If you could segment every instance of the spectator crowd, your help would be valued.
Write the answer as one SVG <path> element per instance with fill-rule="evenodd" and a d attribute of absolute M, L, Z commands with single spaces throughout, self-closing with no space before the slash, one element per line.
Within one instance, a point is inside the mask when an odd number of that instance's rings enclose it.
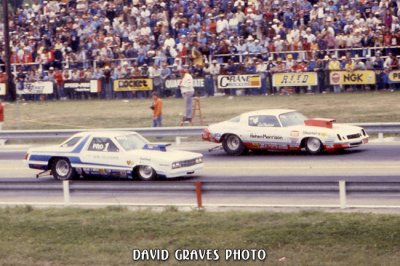
<path fill-rule="evenodd" d="M 164 81 L 169 78 L 179 78 L 184 65 L 194 77 L 206 78 L 206 93 L 212 96 L 215 90 L 215 77 L 219 74 L 260 74 L 263 80 L 262 89 L 255 93 L 275 93 L 270 83 L 270 73 L 314 71 L 318 73 L 319 85 L 313 92 L 335 91 L 334 87 L 327 89 L 328 81 L 327 70 L 377 70 L 377 89 L 396 89 L 396 85 L 387 83 L 387 73 L 392 70 L 400 69 L 397 56 L 400 51 L 400 0 L 289 0 L 285 1 L 271 0 L 212 0 L 208 1 L 194 0 L 74 0 L 44 1 L 36 0 L 31 4 L 25 4 L 14 12 L 10 18 L 11 44 L 11 62 L 18 65 L 15 76 L 16 83 L 33 80 L 52 80 L 61 87 L 64 80 L 104 79 L 106 85 L 119 78 L 150 77 L 158 91 L 162 92 Z M 4 50 L 0 47 L 1 61 L 4 61 Z M 64 97 L 62 89 L 57 97 Z M 0 82 L 4 77 L 4 73 L 0 73 Z M 104 97 L 114 97 L 111 93 Z"/>

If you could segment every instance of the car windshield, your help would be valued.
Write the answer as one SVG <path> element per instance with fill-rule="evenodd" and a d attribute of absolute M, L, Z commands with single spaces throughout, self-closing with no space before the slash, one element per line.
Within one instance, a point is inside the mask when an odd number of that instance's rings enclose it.
<path fill-rule="evenodd" d="M 148 142 L 146 139 L 141 136 L 137 134 L 127 134 L 129 135 L 125 135 L 119 136 L 115 138 L 120 145 L 127 151 L 138 149 L 142 149 Z"/>
<path fill-rule="evenodd" d="M 286 113 L 279 115 L 279 118 L 284 128 L 285 127 L 299 125 L 304 125 L 304 121 L 307 120 L 307 117 L 302 114 L 298 112 L 288 112 L 290 113 Z"/>

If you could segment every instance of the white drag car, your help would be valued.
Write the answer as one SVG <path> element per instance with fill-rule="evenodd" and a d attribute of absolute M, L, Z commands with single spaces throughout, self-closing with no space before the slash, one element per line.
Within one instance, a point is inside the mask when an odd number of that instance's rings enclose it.
<path fill-rule="evenodd" d="M 60 180 L 65 180 L 72 179 L 81 175 L 92 175 L 90 174 L 138 178 L 142 180 L 153 180 L 159 175 L 169 178 L 187 175 L 195 173 L 203 168 L 203 158 L 202 154 L 184 151 L 170 151 L 166 149 L 167 144 L 154 144 L 150 143 L 138 133 L 132 132 L 99 132 L 95 131 L 75 134 L 60 145 L 29 149 L 25 157 L 25 159 L 30 168 L 36 169 L 40 169 L 44 171 L 50 170 L 55 179 Z"/>
<path fill-rule="evenodd" d="M 355 147 L 368 143 L 368 136 L 364 130 L 360 127 L 350 125 L 334 123 L 334 119 L 326 119 L 320 118 L 308 119 L 302 114 L 294 110 L 280 109 L 269 109 L 244 113 L 230 120 L 211 125 L 203 131 L 202 136 L 204 140 L 221 143 L 226 153 L 230 155 L 239 155 L 248 150 L 300 150 L 304 148 L 309 154 L 317 154 L 323 151 L 333 151 Z"/>

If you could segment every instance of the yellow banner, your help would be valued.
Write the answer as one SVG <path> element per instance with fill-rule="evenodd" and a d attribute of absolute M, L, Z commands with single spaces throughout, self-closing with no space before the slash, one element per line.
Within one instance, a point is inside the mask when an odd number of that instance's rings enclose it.
<path fill-rule="evenodd" d="M 389 74 L 389 82 L 392 83 L 400 83 L 400 71 L 391 71 Z"/>
<path fill-rule="evenodd" d="M 318 83 L 317 73 L 311 72 L 303 72 L 301 73 L 274 73 L 272 79 L 273 77 L 273 86 L 275 87 L 296 86 L 316 86 Z"/>
<path fill-rule="evenodd" d="M 145 79 L 124 79 L 114 80 L 114 91 L 118 92 L 129 91 L 148 91 L 153 90 L 153 83 L 152 79 L 147 79 L 143 78 Z"/>
<path fill-rule="evenodd" d="M 371 84 L 375 84 L 376 82 L 376 76 L 374 71 L 368 70 L 361 70 L 357 71 L 334 71 L 330 72 L 330 84 L 333 85 L 354 85 Z"/>

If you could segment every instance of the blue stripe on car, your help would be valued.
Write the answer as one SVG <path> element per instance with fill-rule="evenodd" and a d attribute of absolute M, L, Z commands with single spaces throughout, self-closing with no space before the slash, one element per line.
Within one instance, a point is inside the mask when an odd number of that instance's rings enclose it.
<path fill-rule="evenodd" d="M 29 159 L 31 161 L 44 161 L 48 162 L 49 160 L 52 156 L 46 155 L 31 155 Z"/>

